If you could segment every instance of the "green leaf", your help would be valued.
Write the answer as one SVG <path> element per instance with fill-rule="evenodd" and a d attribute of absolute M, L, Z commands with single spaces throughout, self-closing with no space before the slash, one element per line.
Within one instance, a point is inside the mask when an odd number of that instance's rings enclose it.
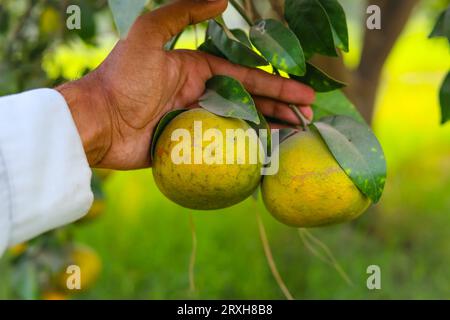
<path fill-rule="evenodd" d="M 338 56 L 335 48 L 332 28 L 329 19 L 325 10 L 318 0 L 286 0 L 285 5 L 285 17 L 290 27 L 299 39 L 307 61 L 315 52 L 329 56 Z"/>
<path fill-rule="evenodd" d="M 266 60 L 253 51 L 252 49 L 238 41 L 231 32 L 225 28 L 225 27 L 214 20 L 210 20 L 208 25 L 207 34 L 211 39 L 214 44 L 227 59 L 236 64 L 243 65 L 249 67 L 254 67 L 263 66 L 268 64 Z"/>
<path fill-rule="evenodd" d="M 326 12 L 329 18 L 331 24 L 335 46 L 341 49 L 345 52 L 349 51 L 348 35 L 348 31 L 346 17 L 345 12 L 343 8 L 337 0 L 319 0 L 320 4 L 322 5 Z"/>
<path fill-rule="evenodd" d="M 339 89 L 334 91 L 325 93 L 320 93 L 316 94 L 316 98 L 312 108 L 314 112 L 314 121 L 318 121 L 322 118 L 327 116 L 336 115 L 343 115 L 348 116 L 361 123 L 365 123 L 365 121 L 361 115 L 354 106 L 343 93 Z"/>
<path fill-rule="evenodd" d="M 273 66 L 288 73 L 299 76 L 304 75 L 306 71 L 305 58 L 299 41 L 294 33 L 279 21 L 272 19 L 268 19 L 264 20 L 261 20 L 255 25 L 250 28 L 250 38 L 252 43 Z"/>
<path fill-rule="evenodd" d="M 446 11 L 445 13 L 443 25 L 443 31 L 445 38 L 446 36 L 449 42 L 450 40 L 450 6 L 449 6 Z"/>
<path fill-rule="evenodd" d="M 450 41 L 450 6 L 440 14 L 432 31 L 429 36 L 429 38 L 440 37 L 447 37 L 448 41 Z"/>
<path fill-rule="evenodd" d="M 199 105 L 205 109 L 215 114 L 220 116 L 236 118 L 253 122 L 260 125 L 260 121 L 255 104 L 250 94 L 245 89 L 239 81 L 227 76 L 215 76 L 207 81 L 205 94 L 199 99 Z"/>
<path fill-rule="evenodd" d="M 226 58 L 214 44 L 211 39 L 208 39 L 198 47 L 198 50 L 218 57 L 226 59 Z"/>
<path fill-rule="evenodd" d="M 241 29 L 230 29 L 230 32 L 241 42 L 250 48 L 252 48 L 252 45 L 246 33 Z"/>
<path fill-rule="evenodd" d="M 439 97 L 440 97 L 441 113 L 441 122 L 442 124 L 450 120 L 450 71 L 445 78 L 443 83 L 441 87 Z"/>
<path fill-rule="evenodd" d="M 144 8 L 148 0 L 134 0 L 130 1 L 118 0 L 108 0 L 109 5 L 112 11 L 115 23 L 120 35 L 122 39 L 126 37 L 130 28 L 133 24 L 136 19 L 140 14 Z"/>
<path fill-rule="evenodd" d="M 439 37 L 443 37 L 444 35 L 443 29 L 445 14 L 447 12 L 443 11 L 439 16 L 438 19 L 437 19 L 432 31 L 431 32 L 428 37 L 430 38 Z"/>
<path fill-rule="evenodd" d="M 341 167 L 359 189 L 363 193 L 375 203 L 379 201 L 383 191 L 386 178 L 386 163 L 382 148 L 374 134 L 369 127 L 346 116 L 330 116 L 322 119 L 318 122 L 311 124 L 317 129 L 333 155 Z"/>
<path fill-rule="evenodd" d="M 306 71 L 305 75 L 300 77 L 294 75 L 290 75 L 291 78 L 295 80 L 308 85 L 312 87 L 315 91 L 320 92 L 326 92 L 331 91 L 342 88 L 346 86 L 346 84 L 335 79 L 328 75 L 320 69 L 309 63 L 306 63 Z"/>
<path fill-rule="evenodd" d="M 170 121 L 172 121 L 175 117 L 184 112 L 188 110 L 186 109 L 178 109 L 170 111 L 163 116 L 160 120 L 154 131 L 152 138 L 151 145 L 151 156 L 152 160 L 154 158 L 154 154 L 156 147 L 157 141 L 164 129 Z"/>

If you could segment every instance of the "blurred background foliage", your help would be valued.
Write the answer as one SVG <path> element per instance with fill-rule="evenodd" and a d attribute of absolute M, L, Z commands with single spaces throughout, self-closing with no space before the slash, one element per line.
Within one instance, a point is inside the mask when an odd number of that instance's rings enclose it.
<path fill-rule="evenodd" d="M 258 204 L 279 270 L 295 298 L 355 298 L 370 299 L 393 298 L 450 298 L 450 234 L 450 124 L 439 126 L 438 89 L 450 66 L 449 47 L 446 39 L 426 39 L 438 15 L 449 3 L 445 0 L 422 0 L 417 2 L 379 70 L 372 125 L 384 148 L 388 164 L 388 180 L 382 201 L 353 223 L 311 230 L 313 234 L 326 243 L 354 283 L 351 287 L 332 269 L 306 250 L 296 230 L 279 224 Z M 252 200 L 218 212 L 193 212 L 169 202 L 156 188 L 149 170 L 132 172 L 114 172 L 107 177 L 101 171 L 96 177 L 102 182 L 96 185 L 97 206 L 103 213 L 90 221 L 73 225 L 36 239 L 24 246 L 16 247 L 0 260 L 0 298 L 68 298 L 68 294 L 57 291 L 51 283 L 54 276 L 30 275 L 30 265 L 52 260 L 52 274 L 57 274 L 61 266 L 81 243 L 90 247 L 83 256 L 98 280 L 87 289 L 69 296 L 76 298 L 136 298 L 140 299 L 201 298 L 284 298 L 270 272 L 260 241 Z M 64 28 L 68 1 L 47 0 L 0 0 L 0 96 L 40 87 L 51 87 L 64 81 L 78 78 L 98 65 L 113 47 L 117 39 L 107 1 L 74 0 L 82 9 L 82 30 L 71 31 Z M 366 1 L 341 0 L 349 18 L 350 36 L 350 52 L 341 59 L 349 71 L 357 70 L 363 50 Z M 197 237 L 197 258 L 195 266 L 196 292 L 189 291 L 188 269 L 192 246 L 189 213 L 193 213 Z M 369 291 L 366 286 L 366 267 L 373 264 L 380 265 L 382 273 L 382 290 Z M 195 34 L 192 28 L 181 37 L 178 47 L 195 49 Z M 245 26 L 231 8 L 224 16 L 231 26 Z M 267 14 L 260 1 L 255 1 L 254 13 Z M 32 248 L 52 248 L 50 256 Z M 148 10 L 159 4 L 151 1 Z"/>

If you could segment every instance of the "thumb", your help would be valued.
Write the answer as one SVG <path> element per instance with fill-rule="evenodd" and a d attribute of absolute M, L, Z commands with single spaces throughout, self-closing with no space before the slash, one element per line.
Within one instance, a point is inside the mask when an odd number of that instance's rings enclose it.
<path fill-rule="evenodd" d="M 156 45 L 161 47 L 166 43 L 174 36 L 181 32 L 187 25 L 195 24 L 217 16 L 227 9 L 228 0 L 176 0 L 176 1 L 144 15 L 138 19 L 130 32 L 130 37 L 139 36 L 152 37 L 152 42 Z"/>

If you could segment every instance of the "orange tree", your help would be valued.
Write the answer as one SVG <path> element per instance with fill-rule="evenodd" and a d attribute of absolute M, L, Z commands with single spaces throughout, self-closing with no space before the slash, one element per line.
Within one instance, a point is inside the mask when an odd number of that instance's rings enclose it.
<path fill-rule="evenodd" d="M 319 94 L 313 107 L 315 116 L 311 124 L 297 112 L 295 106 L 289 106 L 302 122 L 302 127 L 283 130 L 281 134 L 282 140 L 300 130 L 311 130 L 318 134 L 328 150 L 355 187 L 374 204 L 378 201 L 383 189 L 386 173 L 385 163 L 380 146 L 367 124 L 371 121 L 375 96 L 381 70 L 386 58 L 414 8 L 421 1 L 415 0 L 375 0 L 383 13 L 383 32 L 366 30 L 360 65 L 354 70 L 349 70 L 344 66 L 340 52 L 349 50 L 347 25 L 344 11 L 338 0 L 269 0 L 265 1 L 245 0 L 230 0 L 231 4 L 248 24 L 248 29 L 229 29 L 221 16 L 207 23 L 204 42 L 199 43 L 198 49 L 248 67 L 265 66 L 273 72 L 309 85 Z M 62 42 L 77 36 L 87 43 L 95 44 L 98 39 L 97 17 L 111 9 L 120 36 L 125 37 L 129 28 L 139 14 L 165 2 L 140 0 L 132 2 L 120 0 L 99 1 L 81 0 L 76 2 L 83 14 L 80 29 L 70 30 L 65 27 L 67 2 L 53 0 L 39 1 L 35 0 L 21 1 L 4 0 L 0 6 L 0 95 L 9 94 L 37 87 L 54 85 L 64 79 L 49 80 L 42 69 L 40 58 L 46 52 Z M 35 288 L 37 284 L 44 288 L 53 289 L 50 279 L 55 271 L 39 276 L 42 270 L 57 270 L 67 262 L 68 253 L 66 249 L 74 246 L 69 231 L 62 232 L 57 231 L 36 240 L 25 250 L 18 248 L 12 250 L 17 267 L 18 279 L 29 279 L 18 285 L 20 297 L 38 297 L 42 292 Z M 216 77 L 207 82 L 206 91 L 200 102 L 202 107 L 215 115 L 240 119 L 257 129 L 267 128 L 267 120 L 256 109 L 252 98 L 236 80 L 225 77 Z M 449 94 L 449 78 L 447 74 L 440 93 L 443 123 L 450 118 Z M 450 12 L 445 10 L 439 17 L 431 36 L 449 36 Z M 162 118 L 154 136 L 152 150 L 156 148 L 157 139 L 169 122 L 184 110 L 179 110 Z M 98 200 L 102 198 L 101 187 L 94 178 L 93 185 Z M 166 46 L 167 51 L 174 49 L 180 35 L 176 35 Z M 36 256 L 36 251 L 60 258 L 39 260 Z M 443 8 L 448 5 L 448 1 L 434 1 L 436 8 Z M 28 262 L 32 259 L 36 264 L 30 269 Z M 41 286 L 39 279 L 48 279 Z M 103 207 L 99 204 L 93 208 Z"/>

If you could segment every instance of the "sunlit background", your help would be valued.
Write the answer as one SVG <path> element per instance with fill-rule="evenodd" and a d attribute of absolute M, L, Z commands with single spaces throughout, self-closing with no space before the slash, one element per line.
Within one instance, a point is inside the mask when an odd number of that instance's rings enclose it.
<path fill-rule="evenodd" d="M 450 123 L 441 127 L 438 94 L 440 85 L 450 66 L 449 45 L 446 39 L 427 39 L 439 12 L 432 7 L 432 1 L 421 1 L 392 51 L 384 68 L 376 105 L 373 127 L 383 146 L 388 163 L 388 175 L 386 190 L 380 203 L 353 223 L 309 230 L 326 245 L 354 284 L 350 286 L 335 269 L 307 250 L 297 231 L 275 221 L 259 202 L 257 206 L 263 218 L 274 259 L 281 275 L 292 294 L 296 299 L 337 298 L 379 299 L 384 298 L 450 298 Z M 194 298 L 237 298 L 284 299 L 283 294 L 271 274 L 261 243 L 252 199 L 225 210 L 210 212 L 197 212 L 182 208 L 170 202 L 156 189 L 150 169 L 132 172 L 114 172 L 103 183 L 106 207 L 101 216 L 91 222 L 70 226 L 71 237 L 96 251 L 103 267 L 97 280 L 89 289 L 63 295 L 67 298 L 128 298 L 151 299 Z M 75 79 L 101 62 L 117 40 L 108 11 L 97 16 L 100 33 L 94 45 L 75 38 L 56 44 L 34 58 L 42 61 L 42 67 L 48 79 Z M 344 58 L 347 66 L 356 66 L 360 55 L 362 38 L 361 19 L 365 17 L 364 7 L 350 0 L 343 0 L 349 20 L 351 50 Z M 17 298 L 17 279 L 13 253 L 9 253 L 0 260 L 0 299 Z M 380 265 L 382 277 L 382 290 L 368 290 L 366 269 L 370 265 Z M 197 241 L 195 268 L 195 291 L 189 286 L 189 265 L 192 249 L 192 221 L 195 226 Z M 178 47 L 195 48 L 195 31 L 190 30 L 182 37 Z M 241 25 L 234 11 L 229 10 L 225 18 L 232 24 Z M 8 83 L 5 73 L 0 75 L 2 87 Z M 202 39 L 204 30 L 199 27 L 197 39 Z"/>

